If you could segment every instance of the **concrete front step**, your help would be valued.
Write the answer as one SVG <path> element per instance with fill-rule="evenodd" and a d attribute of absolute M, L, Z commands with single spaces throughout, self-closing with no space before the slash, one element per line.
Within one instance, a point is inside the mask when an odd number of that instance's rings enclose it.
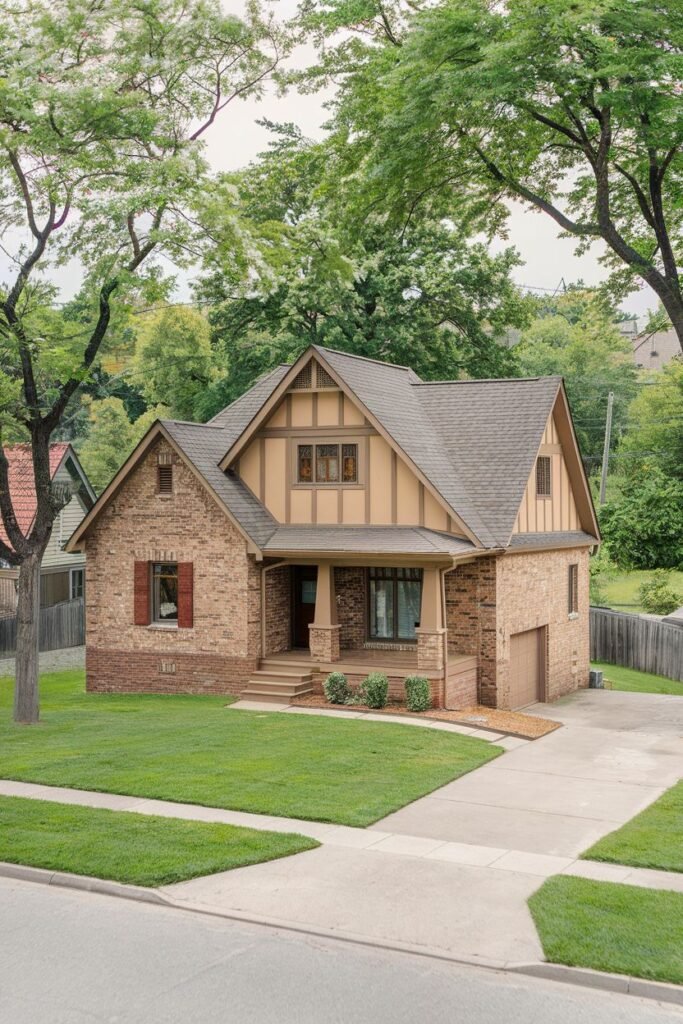
<path fill-rule="evenodd" d="M 282 671 L 273 669 L 261 668 L 252 672 L 252 679 L 255 680 L 271 681 L 286 684 L 304 682 L 309 683 L 312 679 L 311 671 L 305 672 Z"/>

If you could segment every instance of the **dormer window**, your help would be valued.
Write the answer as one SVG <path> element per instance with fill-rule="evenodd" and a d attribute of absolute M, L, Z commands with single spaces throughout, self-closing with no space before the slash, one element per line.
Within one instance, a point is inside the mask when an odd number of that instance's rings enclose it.
<path fill-rule="evenodd" d="M 358 444 L 321 443 L 319 444 L 299 444 L 297 450 L 297 482 L 301 484 L 358 484 Z"/>

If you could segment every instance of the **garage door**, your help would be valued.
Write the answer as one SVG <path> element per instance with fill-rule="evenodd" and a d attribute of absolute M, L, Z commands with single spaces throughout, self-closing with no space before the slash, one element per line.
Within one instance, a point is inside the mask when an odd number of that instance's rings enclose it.
<path fill-rule="evenodd" d="M 510 675 L 511 691 L 510 697 L 512 709 L 522 708 L 543 698 L 542 684 L 544 660 L 542 656 L 544 636 L 544 628 L 540 628 L 511 635 Z"/>

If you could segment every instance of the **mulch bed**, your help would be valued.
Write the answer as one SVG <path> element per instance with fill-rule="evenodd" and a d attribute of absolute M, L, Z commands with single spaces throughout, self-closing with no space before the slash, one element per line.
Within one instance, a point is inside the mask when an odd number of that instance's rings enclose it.
<path fill-rule="evenodd" d="M 307 707 L 335 711 L 369 712 L 397 716 L 433 719 L 528 739 L 535 739 L 545 735 L 560 727 L 560 723 L 529 715 L 477 706 L 459 710 L 449 710 L 431 709 L 426 712 L 416 712 L 408 711 L 403 704 L 397 701 L 390 701 L 384 709 L 372 709 L 363 704 L 347 706 L 330 704 L 322 694 L 307 694 L 289 701 L 292 706 Z"/>

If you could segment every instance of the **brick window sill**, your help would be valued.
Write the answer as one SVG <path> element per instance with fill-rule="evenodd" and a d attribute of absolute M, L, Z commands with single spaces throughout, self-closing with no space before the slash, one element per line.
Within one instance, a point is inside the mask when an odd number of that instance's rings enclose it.
<path fill-rule="evenodd" d="M 179 626 L 175 623 L 173 624 L 155 623 L 151 623 L 146 627 L 150 630 L 156 630 L 169 632 L 170 631 L 177 631 Z"/>

